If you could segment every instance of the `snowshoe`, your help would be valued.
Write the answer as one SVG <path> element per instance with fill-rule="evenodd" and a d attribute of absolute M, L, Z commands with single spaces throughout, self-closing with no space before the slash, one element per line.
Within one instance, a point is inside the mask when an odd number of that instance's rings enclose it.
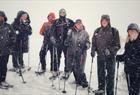
<path fill-rule="evenodd" d="M 21 73 L 23 74 L 24 73 L 28 70 L 25 69 L 19 69 L 16 71 L 17 75 L 18 73 L 20 77 Z"/>
<path fill-rule="evenodd" d="M 68 80 L 71 73 L 65 73 L 61 76 L 60 80 Z"/>
<path fill-rule="evenodd" d="M 36 76 L 37 75 L 41 75 L 45 73 L 46 71 L 47 70 L 43 70 L 39 71 L 35 71 Z"/>
<path fill-rule="evenodd" d="M 105 94 L 104 90 L 95 90 L 91 92 L 95 93 L 95 95 L 105 95 Z"/>
<path fill-rule="evenodd" d="M 81 82 L 80 85 L 84 88 L 88 87 L 88 82 Z"/>
<path fill-rule="evenodd" d="M 14 86 L 4 81 L 5 82 L 1 82 L 0 84 L 1 88 L 7 87 L 5 89 L 9 88 L 13 88 Z"/>
<path fill-rule="evenodd" d="M 52 76 L 48 78 L 51 80 L 54 80 L 59 77 L 62 72 L 60 71 L 56 72 L 52 72 Z"/>
<path fill-rule="evenodd" d="M 17 72 L 18 68 L 12 68 L 7 71 L 16 72 Z"/>
<path fill-rule="evenodd" d="M 3 86 L 1 83 L 0 85 L 0 89 L 3 89 L 8 90 L 10 88 Z"/>

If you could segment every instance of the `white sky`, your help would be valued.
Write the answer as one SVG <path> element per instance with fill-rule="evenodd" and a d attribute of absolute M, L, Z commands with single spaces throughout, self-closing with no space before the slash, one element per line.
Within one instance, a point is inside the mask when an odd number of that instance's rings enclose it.
<path fill-rule="evenodd" d="M 44 21 L 46 21 L 48 13 L 51 12 L 55 12 L 58 18 L 58 12 L 60 8 L 65 8 L 67 12 L 67 17 L 74 20 L 74 21 L 78 18 L 82 19 L 87 31 L 90 35 L 90 39 L 91 38 L 95 29 L 100 26 L 100 18 L 102 14 L 109 14 L 111 18 L 111 22 L 112 26 L 116 27 L 119 31 L 121 38 L 121 39 L 125 39 L 126 35 L 126 30 L 129 23 L 134 22 L 140 25 L 140 15 L 139 11 L 140 7 L 140 1 L 138 0 L 123 0 L 125 1 L 117 0 L 92 0 L 66 0 L 22 0 L 2 0 L 0 2 L 0 10 L 6 11 L 5 12 L 8 18 L 8 22 L 11 23 L 14 19 L 16 16 L 18 11 L 20 10 L 24 10 L 28 12 L 30 16 L 31 20 L 31 24 L 33 29 L 33 34 L 31 38 L 31 46 L 30 44 L 32 54 L 37 56 L 41 46 L 42 42 L 42 38 L 38 33 L 40 28 Z"/>

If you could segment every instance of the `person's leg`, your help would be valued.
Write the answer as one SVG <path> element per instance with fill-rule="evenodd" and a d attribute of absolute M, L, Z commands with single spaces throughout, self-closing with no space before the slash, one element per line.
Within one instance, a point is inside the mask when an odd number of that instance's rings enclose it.
<path fill-rule="evenodd" d="M 13 65 L 14 68 L 18 68 L 18 64 L 17 59 L 18 57 L 16 56 L 18 56 L 16 52 L 15 51 L 12 55 L 12 59 Z"/>
<path fill-rule="evenodd" d="M 106 72 L 105 65 L 106 63 L 103 57 L 102 59 L 102 56 L 97 56 L 97 64 L 98 78 L 98 90 L 103 90 L 104 92 L 105 88 L 105 84 L 106 76 Z"/>
<path fill-rule="evenodd" d="M 139 88 L 140 80 L 140 70 L 136 69 L 138 68 L 133 68 L 133 72 L 132 70 L 130 74 L 130 79 L 132 90 L 132 95 L 139 95 L 139 91 L 140 87 Z"/>
<path fill-rule="evenodd" d="M 2 60 L 2 56 L 0 56 L 0 84 L 2 81 L 2 76 L 3 66 L 4 64 L 2 62 L 3 58 Z"/>
<path fill-rule="evenodd" d="M 53 71 L 53 46 L 49 46 L 50 54 L 51 61 L 50 64 L 50 71 Z"/>
<path fill-rule="evenodd" d="M 67 71 L 69 67 L 68 68 L 67 59 L 67 54 L 68 56 L 67 52 L 68 54 L 67 47 L 64 46 L 63 49 L 64 59 L 64 63 L 65 67 L 64 65 L 64 71 L 67 72 L 69 71 Z"/>
<path fill-rule="evenodd" d="M 45 60 L 46 52 L 47 52 L 45 47 L 42 47 L 39 54 L 40 58 L 41 68 L 42 70 L 46 70 L 46 58 Z"/>
<path fill-rule="evenodd" d="M 1 63 L 0 62 L 1 66 L 1 80 L 0 78 L 1 82 L 5 82 L 6 78 L 7 70 L 7 66 L 9 58 L 9 55 L 5 55 L 1 57 L 0 61 Z"/>
<path fill-rule="evenodd" d="M 23 59 L 23 53 L 19 53 L 18 59 L 19 61 L 19 65 L 21 68 L 25 68 L 24 62 Z"/>
<path fill-rule="evenodd" d="M 107 95 L 114 95 L 114 83 L 115 69 L 115 56 L 112 56 L 108 58 L 107 59 L 106 67 L 107 71 L 106 83 L 107 85 L 106 84 L 106 89 Z"/>
<path fill-rule="evenodd" d="M 55 51 L 54 54 L 55 52 L 54 58 L 55 56 L 54 61 L 54 71 L 59 71 L 60 63 L 62 51 L 62 47 L 57 47 L 56 49 L 55 47 Z"/>

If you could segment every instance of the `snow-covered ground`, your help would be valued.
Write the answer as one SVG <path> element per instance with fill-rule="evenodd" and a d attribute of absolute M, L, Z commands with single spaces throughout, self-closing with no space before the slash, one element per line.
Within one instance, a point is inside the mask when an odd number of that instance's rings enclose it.
<path fill-rule="evenodd" d="M 60 86 L 61 90 L 59 90 L 59 79 L 55 80 L 54 82 L 55 86 L 56 87 L 52 88 L 52 83 L 48 78 L 52 75 L 49 72 L 50 64 L 49 66 L 50 60 L 50 56 L 48 52 L 47 59 L 47 68 L 48 70 L 46 74 L 41 76 L 36 76 L 34 72 L 36 71 L 38 66 L 39 60 L 39 52 L 42 42 L 42 38 L 38 33 L 40 28 L 44 21 L 46 21 L 47 15 L 50 12 L 55 12 L 57 17 L 58 17 L 58 12 L 60 8 L 65 8 L 67 11 L 67 17 L 71 18 L 71 19 L 75 20 L 78 18 L 82 19 L 85 26 L 89 34 L 91 39 L 93 32 L 96 28 L 100 26 L 100 16 L 103 14 L 109 14 L 111 18 L 111 22 L 112 26 L 115 26 L 119 31 L 121 39 L 122 47 L 119 53 L 123 53 L 124 40 L 126 36 L 126 29 L 128 24 L 132 22 L 134 22 L 138 24 L 140 24 L 140 20 L 139 19 L 140 15 L 137 11 L 140 7 L 140 1 L 136 0 L 103 0 L 70 0 L 64 1 L 66 0 L 61 0 L 57 1 L 53 0 L 26 0 L 22 1 L 18 0 L 1 0 L 0 3 L 0 10 L 6 11 L 5 12 L 8 18 L 8 22 L 11 23 L 16 16 L 16 15 L 19 10 L 23 10 L 27 11 L 30 15 L 32 28 L 33 28 L 33 34 L 30 39 L 30 66 L 32 67 L 31 71 L 24 73 L 23 75 L 27 83 L 23 84 L 20 75 L 19 77 L 16 73 L 10 72 L 8 70 L 7 77 L 7 81 L 15 86 L 12 88 L 8 90 L 1 90 L 0 88 L 0 95 L 63 95 L 62 93 L 61 92 L 63 88 L 63 81 L 60 81 Z M 119 70 L 118 94 L 119 95 L 128 95 L 126 81 L 123 74 L 124 74 L 123 69 L 123 64 L 121 64 Z M 72 74 L 69 79 L 66 83 L 66 89 L 67 93 L 65 94 L 64 95 L 75 95 L 75 89 L 74 78 Z M 93 89 L 97 89 L 97 72 L 96 57 L 94 60 L 92 79 L 91 86 Z M 87 58 L 85 71 L 87 75 L 87 79 L 89 80 L 90 69 L 91 63 L 90 50 L 88 50 L 88 54 Z M 79 86 L 77 93 L 77 95 L 87 95 L 87 90 L 80 87 Z M 64 58 L 62 57 L 60 70 L 63 71 L 64 63 Z M 27 65 L 28 63 L 28 54 L 24 55 L 25 64 Z M 8 66 L 8 68 L 12 68 L 12 64 L 11 57 L 10 55 Z M 132 10 L 131 12 L 129 11 Z"/>
<path fill-rule="evenodd" d="M 22 81 L 21 77 L 17 74 L 13 72 L 8 71 L 7 77 L 7 81 L 12 84 L 14 84 L 14 88 L 12 88 L 8 90 L 1 90 L 0 88 L 0 95 L 34 95 L 75 95 L 75 89 L 76 85 L 74 83 L 74 78 L 72 73 L 69 79 L 66 83 L 66 89 L 67 93 L 65 94 L 62 93 L 64 82 L 63 80 L 56 79 L 54 82 L 54 87 L 52 87 L 52 81 L 49 80 L 49 78 L 51 75 L 51 73 L 49 71 L 49 61 L 50 63 L 49 57 L 49 53 L 47 57 L 48 58 L 47 65 L 47 73 L 44 74 L 46 75 L 36 76 L 34 72 L 36 69 L 37 71 L 38 62 L 34 63 L 30 62 L 32 63 L 31 66 L 32 67 L 31 71 L 28 72 L 28 71 L 23 74 L 24 78 L 27 83 L 25 84 L 22 83 Z M 126 81 L 123 76 L 123 65 L 120 65 L 119 72 L 118 92 L 118 95 L 128 95 L 127 87 L 126 85 Z M 96 59 L 94 59 L 93 71 L 92 78 L 91 86 L 93 89 L 97 89 L 97 82 L 96 63 Z M 91 61 L 90 56 L 86 57 L 88 58 L 85 71 L 87 75 L 87 79 L 89 80 L 90 69 L 89 69 L 91 65 Z M 87 89 L 81 88 L 83 87 L 78 87 L 77 95 L 88 95 Z M 8 68 L 12 68 L 11 57 L 10 58 L 10 62 L 9 60 Z M 61 67 L 62 72 L 63 70 L 63 57 L 61 61 L 62 62 Z M 25 63 L 26 65 L 27 58 L 27 54 L 25 54 Z M 59 82 L 60 84 L 60 91 L 59 88 Z M 93 94 L 92 94 L 90 95 L 95 95 Z"/>

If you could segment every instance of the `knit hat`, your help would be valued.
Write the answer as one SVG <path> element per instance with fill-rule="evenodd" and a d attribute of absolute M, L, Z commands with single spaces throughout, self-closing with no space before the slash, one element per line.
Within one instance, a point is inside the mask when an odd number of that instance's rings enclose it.
<path fill-rule="evenodd" d="M 140 32 L 139 26 L 135 23 L 132 23 L 128 25 L 127 31 L 128 33 L 128 30 L 137 30 L 135 31 Z"/>

